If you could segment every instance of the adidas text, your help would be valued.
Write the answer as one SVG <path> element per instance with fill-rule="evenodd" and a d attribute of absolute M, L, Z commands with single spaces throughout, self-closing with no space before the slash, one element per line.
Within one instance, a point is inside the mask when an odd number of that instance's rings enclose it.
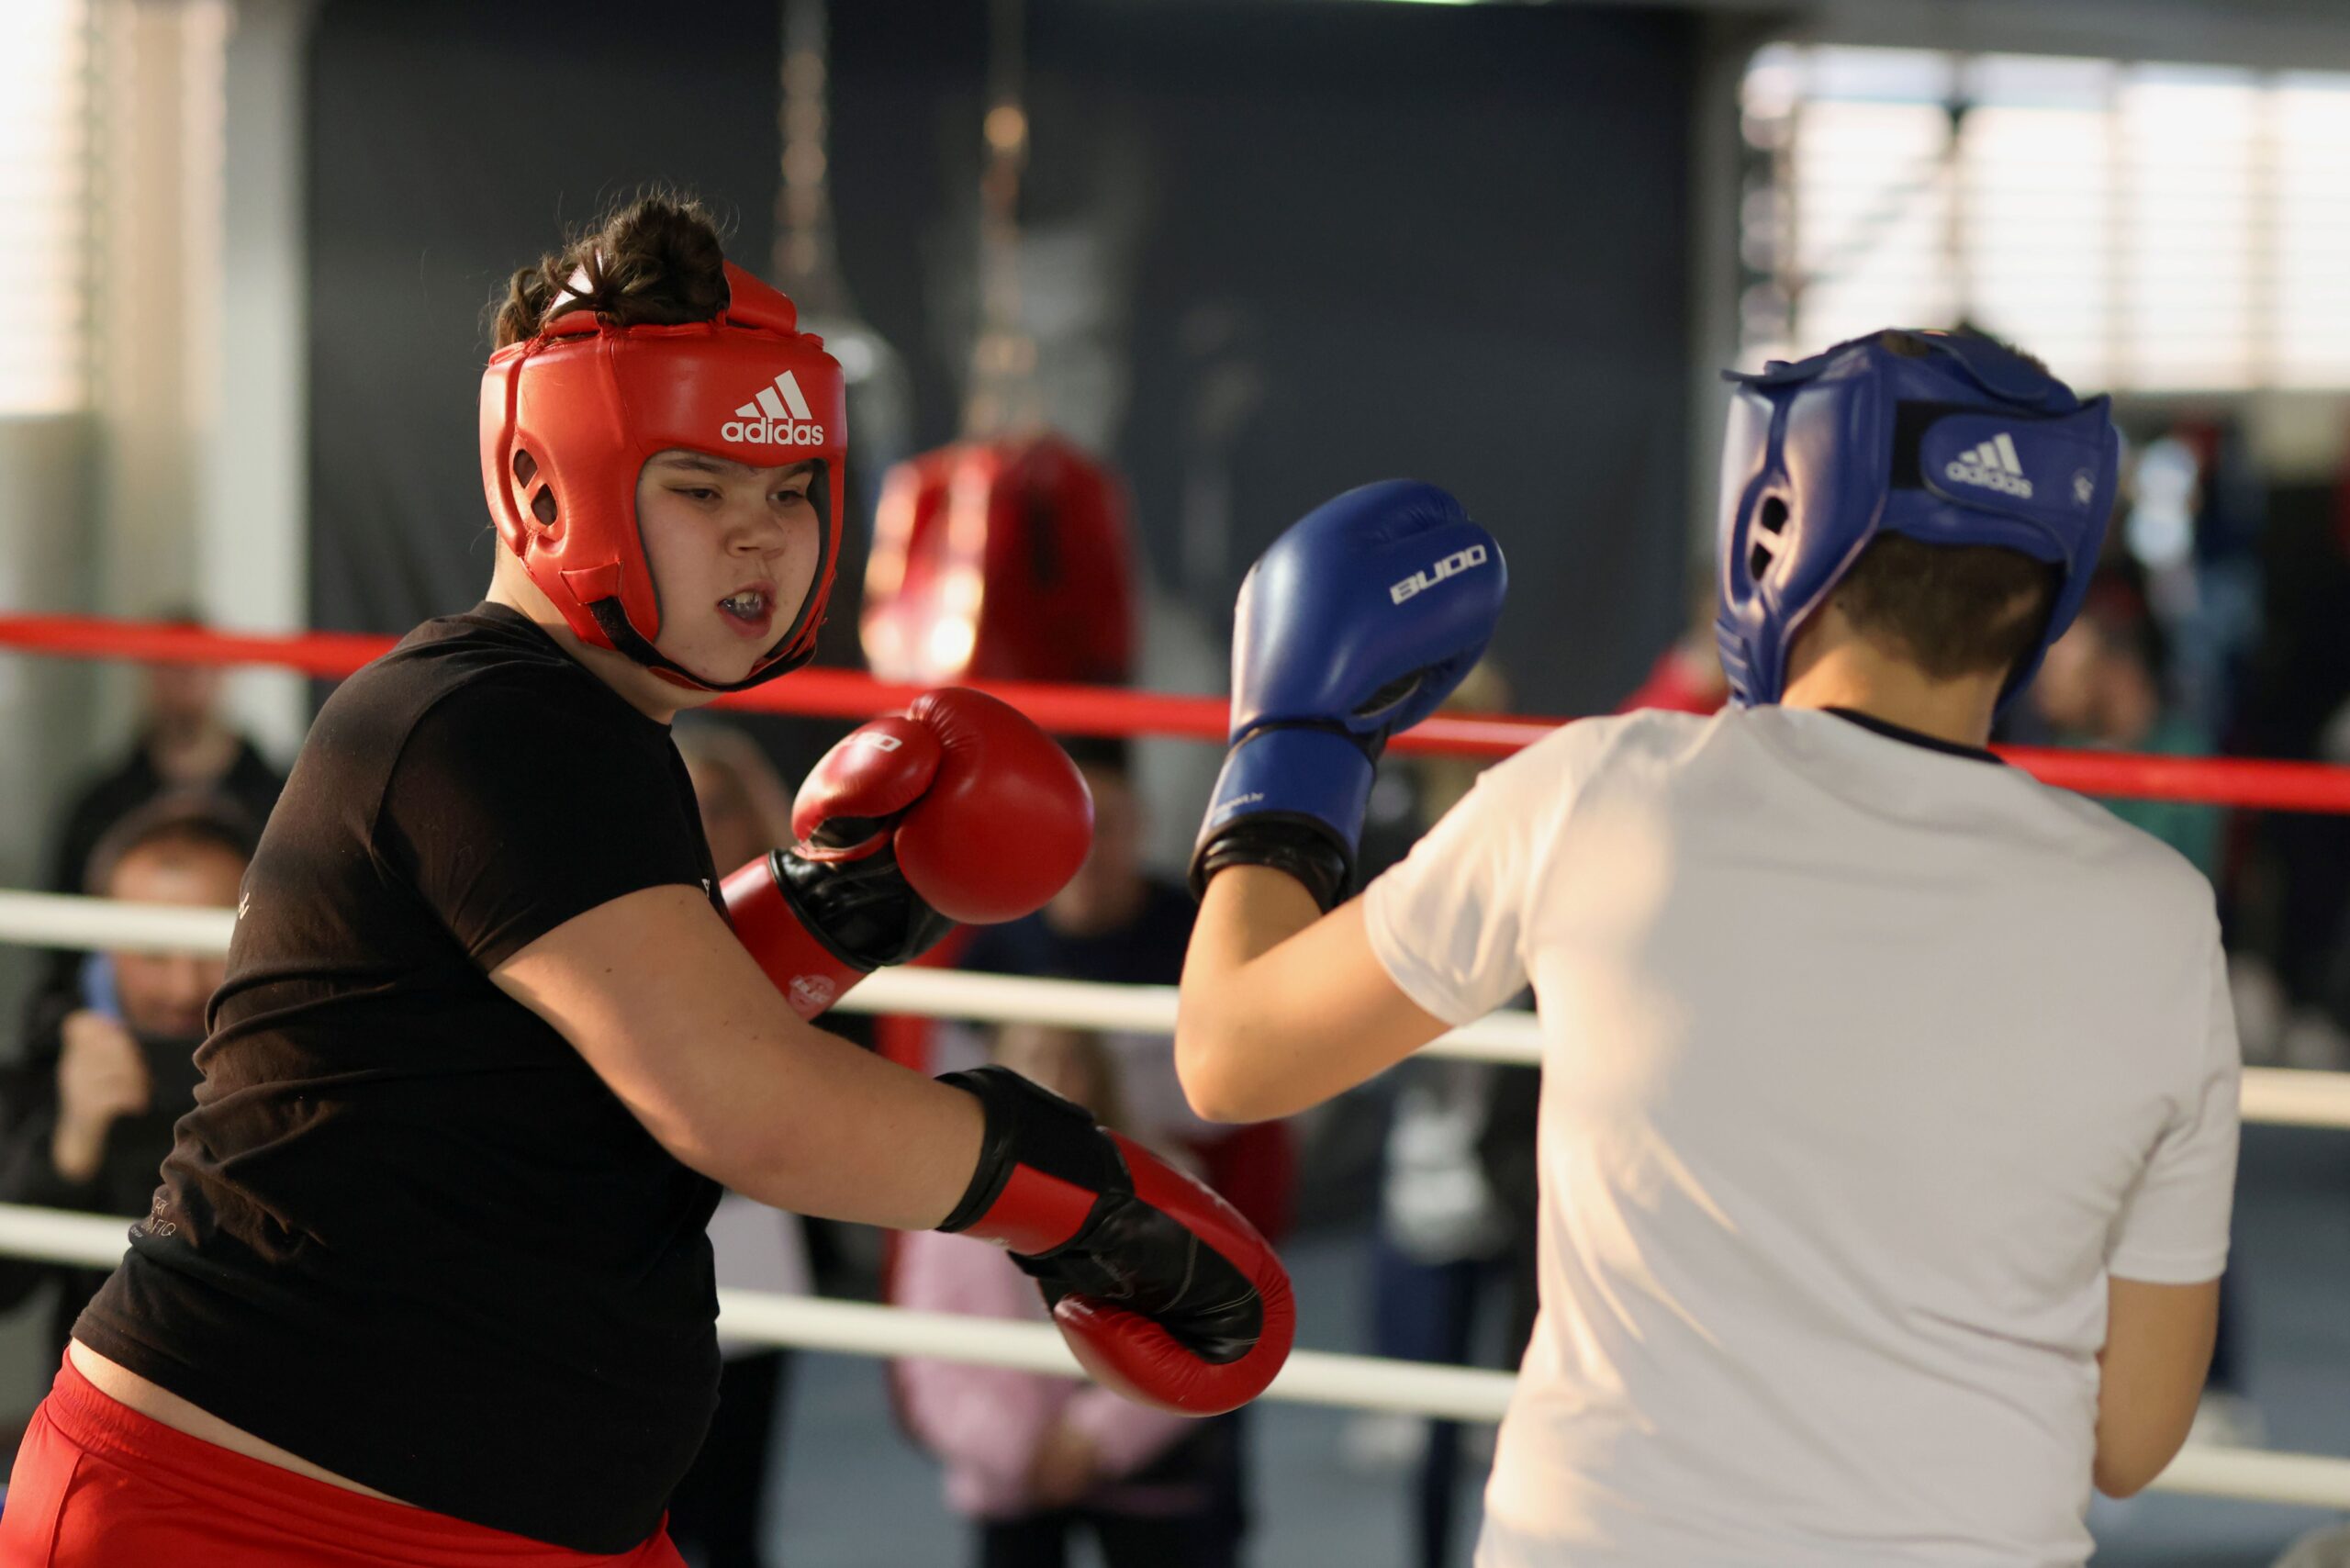
<path fill-rule="evenodd" d="M 819 424 L 806 424 L 782 420 L 728 420 L 722 428 L 722 437 L 728 442 L 752 444 L 821 446 L 825 441 L 824 427 Z"/>
<path fill-rule="evenodd" d="M 2034 487 L 2024 475 L 2010 434 L 2003 432 L 1956 457 L 1945 465 L 1945 476 L 1953 482 L 1987 488 L 2025 499 L 2032 498 Z"/>
<path fill-rule="evenodd" d="M 1392 602 L 1398 605 L 1455 575 L 1484 564 L 1490 557 L 1485 546 L 1477 543 L 1446 556 L 1428 568 L 1416 572 L 1411 577 L 1390 586 Z"/>

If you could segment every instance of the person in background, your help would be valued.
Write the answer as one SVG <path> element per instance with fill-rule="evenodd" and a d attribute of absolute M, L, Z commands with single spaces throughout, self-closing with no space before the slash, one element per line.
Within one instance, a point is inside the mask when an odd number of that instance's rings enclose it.
<path fill-rule="evenodd" d="M 285 780 L 250 738 L 234 729 L 221 713 L 222 670 L 205 666 L 156 664 L 143 669 L 138 734 L 128 752 L 78 788 L 62 819 L 52 848 L 49 886 L 60 892 L 79 891 L 95 848 L 109 828 L 140 805 L 172 791 L 203 791 L 232 801 L 255 825 L 266 822 Z M 169 624 L 196 627 L 202 622 L 192 607 L 176 606 L 153 618 Z"/>
<path fill-rule="evenodd" d="M 2108 578 L 2094 586 L 2079 618 L 2050 649 L 2029 697 L 2034 716 L 2045 725 L 2052 744 L 2070 747 L 2187 756 L 2210 756 L 2213 749 L 2199 723 L 2179 705 L 2165 699 L 2161 633 L 2140 593 L 2128 582 Z M 2221 1276 L 2220 1312 L 2210 1371 L 2195 1417 L 2193 1441 L 2255 1447 L 2266 1439 L 2266 1425 L 2247 1389 L 2243 1272 L 2232 1269 Z M 2109 798 L 2099 801 L 2117 817 L 2166 844 L 2216 881 L 2223 813 L 2215 807 L 2188 801 Z"/>
<path fill-rule="evenodd" d="M 1150 870 L 1141 859 L 1146 821 L 1126 742 L 1118 738 L 1063 737 L 1060 744 L 1077 764 L 1093 797 L 1095 819 L 1092 846 L 1073 879 L 1039 912 L 1024 919 L 974 931 L 958 966 L 976 972 L 1126 985 L 1174 985 L 1180 975 L 1196 910 L 1181 883 Z M 1297 1158 L 1289 1128 L 1279 1121 L 1233 1128 L 1203 1122 L 1186 1104 L 1162 1035 L 1112 1034 L 1103 1044 L 1117 1060 L 1126 1111 L 1147 1141 L 1180 1145 L 1197 1156 L 1207 1182 L 1270 1238 L 1277 1241 L 1287 1232 L 1293 1212 Z"/>
<path fill-rule="evenodd" d="M 46 885 L 56 893 L 81 892 L 95 849 L 110 828 L 141 806 L 169 793 L 195 790 L 231 801 L 258 829 L 273 810 L 285 779 L 249 738 L 230 726 L 219 709 L 224 672 L 207 666 L 158 664 L 143 666 L 137 736 L 125 755 L 78 785 L 59 823 L 50 852 Z M 73 995 L 83 956 L 60 949 L 50 954 L 33 1003 L 36 1014 Z M 151 618 L 167 624 L 197 627 L 203 619 L 191 605 L 167 607 Z"/>
<path fill-rule="evenodd" d="M 1020 920 L 974 930 L 957 967 L 979 972 L 1101 983 L 1173 986 L 1180 976 L 1196 908 L 1183 885 L 1147 868 L 1141 851 L 1147 829 L 1143 800 L 1134 782 L 1130 746 L 1121 738 L 1061 737 L 1091 793 L 1095 816 L 1091 846 L 1075 876 L 1043 909 Z M 1096 1047 L 1114 1072 L 1121 1125 L 1137 1142 L 1177 1153 L 1268 1238 L 1277 1242 L 1288 1233 L 1296 1206 L 1297 1157 L 1292 1129 L 1280 1120 L 1231 1128 L 1198 1118 L 1185 1100 L 1164 1034 L 1113 1032 L 1095 1036 Z M 1248 1418 L 1243 1410 L 1215 1419 L 1224 1462 L 1199 1469 L 1199 1484 L 1214 1489 L 1215 1516 L 1239 1520 L 1247 1510 L 1243 1452 Z M 890 1299 L 901 1305 L 918 1305 L 903 1297 L 901 1258 L 890 1272 Z"/>
<path fill-rule="evenodd" d="M 1075 1536 L 1091 1534 L 1108 1568 L 1232 1568 L 1246 1525 L 1237 1504 L 1237 1428 L 1230 1417 L 1199 1422 L 1131 1404 L 1091 1384 L 1035 1372 L 918 1359 L 897 1363 L 896 1384 L 903 1418 L 915 1439 L 943 1461 L 948 1506 L 973 1522 L 976 1568 L 1062 1568 Z M 961 1236 L 909 1234 L 901 1238 L 896 1271 L 897 1300 L 904 1307 L 989 1317 L 1044 1320 L 1035 1285 L 1002 1249 Z M 996 1034 L 994 1061 L 1091 1111 L 1104 1126 L 1132 1132 L 1122 1103 L 1117 1058 L 1092 1033 L 1038 1025 L 1012 1025 Z"/>
<path fill-rule="evenodd" d="M 17 1065 L 0 1082 L 0 1202 L 129 1216 L 146 1213 L 179 1115 L 190 1106 L 200 1075 L 193 1057 L 204 1036 L 207 1005 L 226 972 L 221 954 L 124 952 L 100 954 L 82 974 L 83 992 L 43 1008 Z M 201 793 L 165 796 L 133 811 L 100 840 L 88 866 L 86 890 L 95 896 L 150 903 L 233 909 L 258 831 L 235 801 Z M 0 1260 L 0 1309 L 17 1306 L 45 1284 L 58 1283 L 42 1354 L 51 1362 L 63 1354 L 73 1322 L 106 1272 L 6 1257 Z"/>
<path fill-rule="evenodd" d="M 1425 1059 L 1402 1065 L 1386 1140 L 1379 1215 L 1370 1249 L 1371 1354 L 1459 1366 L 1479 1363 L 1478 1329 L 1494 1295 L 1506 1299 L 1497 1365 L 1516 1366 L 1530 1333 L 1535 1304 L 1534 1105 L 1540 1085 L 1536 1069 L 1480 1062 Z M 1451 1563 L 1465 1432 L 1460 1422 L 1368 1414 L 1348 1424 L 1349 1450 L 1374 1462 L 1416 1458 L 1419 1476 L 1409 1495 L 1416 1563 L 1429 1568 Z M 1398 859 L 1467 794 L 1491 758 L 1423 754 L 1396 761 L 1374 788 L 1374 821 L 1381 791 L 1392 778 L 1409 795 L 1409 835 L 1394 831 L 1373 853 L 1382 865 Z M 1478 663 L 1441 706 L 1444 711 L 1501 713 L 1510 708 L 1509 684 L 1494 660 Z"/>
<path fill-rule="evenodd" d="M 674 1539 L 707 1568 L 761 1568 L 770 1561 L 762 1547 L 763 1502 L 780 1460 L 791 1356 L 786 1350 L 720 1336 L 722 1366 L 715 1413 L 702 1448 L 672 1497 L 668 1525 Z M 686 764 L 714 864 L 738 867 L 765 854 L 771 846 L 791 842 L 790 799 L 772 763 L 745 734 L 712 722 L 678 724 L 672 734 Z M 722 1196 L 708 1227 L 720 1287 L 806 1294 L 811 1284 L 801 1219 L 731 1191 Z"/>
<path fill-rule="evenodd" d="M 2210 737 L 2182 709 L 2165 700 L 2159 630 L 2128 585 L 2107 581 L 2094 588 L 2079 618 L 2050 649 L 2029 699 L 2035 714 L 2048 728 L 2053 744 L 2069 747 L 2183 756 L 2211 756 Z M 2192 802 L 2112 798 L 2100 802 L 2116 816 L 2168 845 L 2210 877 L 2214 877 L 2221 832 L 2221 813 L 2214 807 Z"/>

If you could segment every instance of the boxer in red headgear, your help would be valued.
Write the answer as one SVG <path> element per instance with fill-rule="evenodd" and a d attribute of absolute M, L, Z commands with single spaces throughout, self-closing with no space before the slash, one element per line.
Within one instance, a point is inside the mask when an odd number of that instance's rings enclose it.
<path fill-rule="evenodd" d="M 245 880 L 229 963 L 196 1061 L 206 1075 L 127 1258 L 81 1317 L 57 1384 L 28 1428 L 0 1522 L 0 1567 L 185 1563 L 680 1566 L 662 1510 L 707 1428 L 718 1370 L 708 1223 L 722 1185 L 793 1211 L 995 1240 L 1037 1279 L 1083 1365 L 1132 1397 L 1203 1414 L 1252 1398 L 1286 1355 L 1292 1320 L 1285 1275 L 1259 1237 L 1207 1190 L 1024 1080 L 992 1068 L 932 1081 L 855 1049 L 808 1021 L 871 968 L 915 957 L 958 921 L 999 921 L 1037 907 L 1075 871 L 1091 836 L 1088 796 L 1070 760 L 1018 712 L 971 690 L 935 690 L 853 733 L 806 780 L 792 817 L 800 840 L 718 882 L 668 720 L 807 658 L 837 554 L 841 378 L 785 298 L 726 263 L 699 207 L 652 197 L 515 280 L 483 387 L 483 476 L 502 543 L 487 601 L 420 628 L 324 704 Z"/>
<path fill-rule="evenodd" d="M 737 690 L 796 669 L 812 655 L 839 553 L 839 506 L 846 434 L 843 373 L 817 338 L 799 332 L 792 301 L 730 263 L 722 263 L 727 303 L 712 319 L 671 324 L 619 323 L 591 308 L 593 254 L 556 297 L 540 330 L 495 353 L 483 379 L 480 409 L 482 476 L 501 540 L 583 644 L 621 653 L 677 685 L 713 691 Z M 645 465 L 671 453 L 719 458 L 755 471 L 778 466 L 796 480 L 815 521 L 811 573 L 782 628 L 741 677 L 688 669 L 658 649 L 663 615 L 637 506 Z M 721 602 L 745 630 L 771 626 L 779 614 L 776 585 L 762 585 L 745 609 Z"/>

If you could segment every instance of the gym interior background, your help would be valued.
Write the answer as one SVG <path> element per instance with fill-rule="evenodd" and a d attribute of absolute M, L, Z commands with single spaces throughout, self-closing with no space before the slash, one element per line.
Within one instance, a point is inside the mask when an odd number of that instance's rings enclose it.
<path fill-rule="evenodd" d="M 666 8 L 597 0 L 8 0 L 0 34 L 0 608 L 145 617 L 173 606 L 223 628 L 395 633 L 478 599 L 491 561 L 473 435 L 489 304 L 509 274 L 609 203 L 657 182 L 695 192 L 731 224 L 730 253 L 790 286 L 819 330 L 857 347 L 851 509 L 869 523 L 883 468 L 973 428 L 976 343 L 1012 299 L 1035 412 L 1124 477 L 1144 610 L 1138 686 L 1215 692 L 1239 574 L 1281 528 L 1330 492 L 1404 473 L 1451 487 L 1507 543 L 1516 591 L 1494 653 L 1518 710 L 1561 716 L 1613 709 L 1687 633 L 1707 576 L 1721 399 L 1716 375 L 1886 324 L 1974 325 L 2019 341 L 2081 386 L 2112 390 L 2133 444 L 2122 535 L 2159 641 L 2158 695 L 2224 753 L 2350 762 L 2350 6 L 2317 0 L 1726 0 L 1673 5 L 1335 0 L 1025 0 L 1011 30 L 989 0 L 834 0 L 816 36 L 822 68 L 783 91 L 792 4 L 719 0 Z M 2300 1451 L 2350 1454 L 2350 1140 L 2254 1128 L 2240 1249 L 2254 1437 Z M 2232 816 L 2216 827 L 2251 1050 L 2296 1066 L 2350 1067 L 2349 837 L 2333 819 Z M 874 1365 L 802 1357 L 767 1528 L 778 1562 L 941 1563 L 960 1550 L 930 1462 L 897 1433 Z M 1250 1433 L 1256 1562 L 1404 1563 L 1410 1439 L 1296 1409 L 1265 1411 Z M 134 668 L 0 655 L 0 885 L 39 886 L 59 812 L 77 782 L 130 742 L 141 697 Z M 1362 1176 L 1375 1161 L 1384 1102 L 1323 1129 L 1297 1251 L 1309 1344 L 1365 1348 Z M 2318 1514 L 2154 1496 L 2096 1514 L 2104 1562 L 2266 1564 Z M 1155 859 L 1179 859 L 1213 758 L 1171 741 L 1143 747 Z M 229 712 L 282 767 L 321 692 L 294 676 L 247 671 L 228 684 Z M 1025 112 L 1013 229 L 985 248 L 988 110 L 1012 90 Z M 854 666 L 866 530 L 856 528 L 822 662 Z M 752 727 L 789 779 L 838 729 L 768 719 Z M 0 1017 L 14 1019 L 34 973 L 28 954 L 0 950 Z M 0 1393 L 28 1406 L 46 1370 L 0 1349 Z M 1474 1509 L 1475 1435 L 1459 1491 Z"/>

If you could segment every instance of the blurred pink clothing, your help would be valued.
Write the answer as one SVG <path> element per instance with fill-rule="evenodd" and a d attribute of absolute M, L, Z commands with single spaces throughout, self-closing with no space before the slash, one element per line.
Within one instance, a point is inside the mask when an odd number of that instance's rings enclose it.
<path fill-rule="evenodd" d="M 1129 1514 L 1175 1513 L 1198 1506 L 1195 1487 L 1120 1484 L 1197 1428 L 1192 1419 L 1143 1407 L 1086 1383 L 1007 1369 L 920 1359 L 896 1362 L 896 1382 L 906 1421 L 918 1439 L 946 1462 L 946 1500 L 958 1514 L 988 1519 L 1013 1518 L 1038 1511 L 1026 1484 L 1035 1455 L 1056 1422 L 1066 1421 L 1091 1438 L 1109 1481 L 1084 1500 L 1090 1506 Z M 916 1231 L 900 1238 L 892 1300 L 900 1307 L 999 1318 L 1047 1320 L 1037 1287 L 997 1246 L 961 1236 Z"/>

